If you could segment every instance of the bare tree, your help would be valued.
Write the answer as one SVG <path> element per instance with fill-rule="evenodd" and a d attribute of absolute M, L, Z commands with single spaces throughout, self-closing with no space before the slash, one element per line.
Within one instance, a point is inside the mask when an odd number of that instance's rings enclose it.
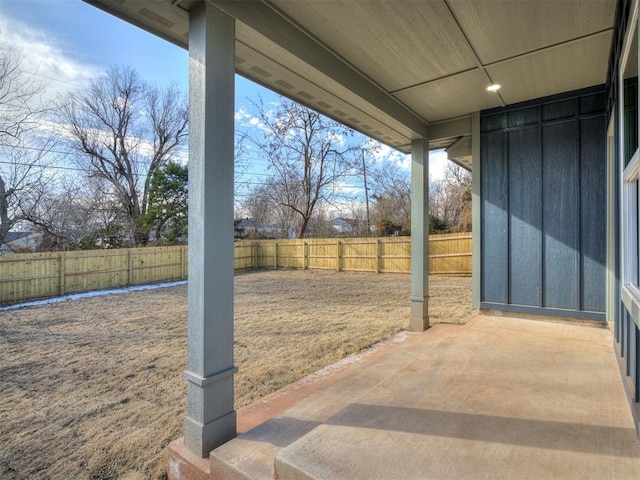
<path fill-rule="evenodd" d="M 47 109 L 40 96 L 42 88 L 35 75 L 35 70 L 21 58 L 20 53 L 0 39 L 0 244 L 2 244 L 8 232 L 18 225 L 39 225 L 39 208 L 46 193 L 52 189 L 55 177 L 49 167 L 52 161 L 52 151 L 55 145 L 55 141 L 51 134 L 38 128 L 42 122 Z"/>
<path fill-rule="evenodd" d="M 430 183 L 429 220 L 430 232 L 470 231 L 471 225 L 471 176 L 469 172 L 452 163 L 446 167 L 444 178 Z M 377 226 L 379 234 L 410 232 L 411 198 L 411 186 L 408 172 L 393 164 L 387 163 L 371 172 L 373 193 L 372 197 L 373 201 L 372 218 Z"/>
<path fill-rule="evenodd" d="M 411 216 L 411 185 L 409 173 L 393 163 L 387 163 L 371 172 L 373 195 L 372 221 L 377 225 L 379 234 L 386 234 L 390 231 L 409 231 Z"/>
<path fill-rule="evenodd" d="M 471 227 L 471 174 L 466 170 L 450 162 L 446 168 L 444 178 L 440 181 L 432 184 L 430 194 L 430 210 L 434 216 L 438 218 L 446 227 L 450 231 L 470 231 Z"/>
<path fill-rule="evenodd" d="M 366 204 L 363 203 L 361 199 L 357 200 L 350 200 L 343 202 L 340 208 L 340 215 L 353 222 L 353 229 L 349 232 L 343 232 L 342 236 L 358 237 L 369 236 L 371 235 L 371 226 L 376 224 L 367 221 L 367 213 Z"/>
<path fill-rule="evenodd" d="M 244 197 L 243 208 L 249 217 L 255 221 L 271 228 L 275 228 L 279 237 L 288 238 L 291 232 L 298 223 L 299 217 L 298 213 L 287 205 L 291 203 L 296 203 L 300 200 L 291 197 L 300 191 L 293 189 L 281 188 L 281 180 L 274 176 L 268 178 L 262 183 L 253 187 Z"/>
<path fill-rule="evenodd" d="M 245 136 L 253 145 L 257 146 L 268 162 L 273 175 L 268 181 L 274 201 L 294 212 L 297 219 L 296 232 L 298 239 L 307 236 L 310 221 L 316 209 L 322 203 L 331 204 L 341 193 L 340 185 L 361 170 L 356 154 L 360 148 L 349 144 L 346 139 L 352 135 L 352 131 L 306 107 L 282 98 L 276 110 L 268 110 L 262 102 L 255 105 L 264 136 L 257 138 L 247 131 Z"/>
<path fill-rule="evenodd" d="M 149 230 L 139 218 L 147 213 L 151 180 L 155 172 L 170 160 L 177 161 L 186 140 L 188 125 L 188 112 L 186 98 L 177 88 L 172 86 L 162 90 L 151 86 L 142 80 L 132 68 L 111 68 L 102 76 L 93 81 L 87 89 L 78 93 L 71 93 L 59 106 L 68 126 L 72 147 L 77 151 L 79 164 L 93 177 L 99 178 L 110 184 L 134 244 L 139 245 L 148 243 Z"/>
<path fill-rule="evenodd" d="M 78 176 L 69 175 L 61 178 L 55 190 L 45 194 L 37 209 L 37 215 L 36 228 L 42 235 L 38 250 L 72 250 L 78 248 L 95 248 L 107 243 L 105 232 L 112 232 L 121 238 L 124 234 L 119 226 L 121 221 L 115 212 L 109 184 L 99 179 L 94 178 L 87 180 Z"/>
<path fill-rule="evenodd" d="M 40 96 L 42 86 L 35 76 L 35 71 L 26 61 L 22 59 L 19 52 L 0 37 L 0 142 L 5 145 L 18 145 L 24 138 L 24 133 L 37 127 L 36 118 L 46 110 Z"/>
<path fill-rule="evenodd" d="M 4 145 L 0 146 L 0 197 L 0 244 L 8 232 L 17 225 L 26 224 L 39 228 L 44 224 L 41 215 L 41 209 L 46 200 L 46 196 L 53 189 L 58 177 L 54 171 L 47 169 L 51 162 L 51 139 L 45 145 L 29 143 L 21 140 L 17 145 L 9 146 Z"/>

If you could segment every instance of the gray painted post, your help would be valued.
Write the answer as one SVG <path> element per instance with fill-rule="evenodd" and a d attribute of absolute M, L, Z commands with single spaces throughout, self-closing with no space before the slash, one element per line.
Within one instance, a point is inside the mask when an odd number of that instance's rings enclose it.
<path fill-rule="evenodd" d="M 411 301 L 411 312 L 409 329 L 413 331 L 424 331 L 429 327 L 428 308 L 428 296 L 429 254 L 428 247 L 429 228 L 428 204 L 429 194 L 429 160 L 428 139 L 421 138 L 412 141 L 411 188 Z"/>
<path fill-rule="evenodd" d="M 472 308 L 479 308 L 481 300 L 480 296 L 481 286 L 481 187 L 480 146 L 480 113 L 475 111 L 472 115 L 472 233 Z"/>
<path fill-rule="evenodd" d="M 189 211 L 188 368 L 184 373 L 187 383 L 187 414 L 184 425 L 184 437 L 187 448 L 196 454 L 205 457 L 213 449 L 236 436 L 236 415 L 233 402 L 233 388 L 234 374 L 237 370 L 233 363 L 233 286 L 234 264 L 233 227 L 234 137 L 235 20 L 207 2 L 203 2 L 190 12 L 189 49 L 190 128 L 189 137 Z"/>

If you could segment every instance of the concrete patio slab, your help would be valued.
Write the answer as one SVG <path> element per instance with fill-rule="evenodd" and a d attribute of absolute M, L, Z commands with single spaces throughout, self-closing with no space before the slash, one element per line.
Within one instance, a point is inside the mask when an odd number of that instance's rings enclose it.
<path fill-rule="evenodd" d="M 264 479 L 400 479 L 453 478 L 574 479 L 593 478 L 640 479 L 640 447 L 612 347 L 611 333 L 605 327 L 565 322 L 536 321 L 505 317 L 479 316 L 464 326 L 439 324 L 424 333 L 407 336 L 403 341 L 390 345 L 360 363 L 354 363 L 308 395 L 261 424 L 215 450 L 211 455 L 211 478 Z"/>

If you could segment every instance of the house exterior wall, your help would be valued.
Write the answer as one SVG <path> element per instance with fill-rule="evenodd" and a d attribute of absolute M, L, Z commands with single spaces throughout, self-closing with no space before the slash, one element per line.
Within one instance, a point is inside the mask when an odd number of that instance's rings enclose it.
<path fill-rule="evenodd" d="M 604 320 L 605 302 L 606 223 L 605 188 L 606 158 L 605 87 L 599 86 L 480 113 L 481 215 L 481 307 L 486 308 Z"/>
<path fill-rule="evenodd" d="M 622 374 L 628 380 L 624 382 L 631 402 L 635 405 L 634 411 L 637 427 L 640 397 L 640 300 L 639 293 L 640 281 L 638 256 L 639 250 L 640 196 L 637 192 L 639 182 L 637 173 L 640 153 L 638 146 L 640 119 L 637 102 L 638 94 L 638 49 L 636 32 L 638 28 L 638 3 L 630 1 L 619 1 L 617 6 L 607 81 L 607 120 L 609 125 L 608 174 L 607 179 L 609 222 L 611 229 L 607 245 L 609 277 L 607 319 L 614 333 L 616 350 Z"/>

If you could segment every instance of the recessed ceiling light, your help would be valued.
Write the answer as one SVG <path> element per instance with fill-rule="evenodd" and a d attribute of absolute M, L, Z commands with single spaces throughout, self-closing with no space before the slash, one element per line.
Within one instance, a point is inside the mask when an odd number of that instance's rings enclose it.
<path fill-rule="evenodd" d="M 498 91 L 501 87 L 501 85 L 499 84 L 493 84 L 487 87 L 486 88 L 487 91 L 494 92 Z"/>

